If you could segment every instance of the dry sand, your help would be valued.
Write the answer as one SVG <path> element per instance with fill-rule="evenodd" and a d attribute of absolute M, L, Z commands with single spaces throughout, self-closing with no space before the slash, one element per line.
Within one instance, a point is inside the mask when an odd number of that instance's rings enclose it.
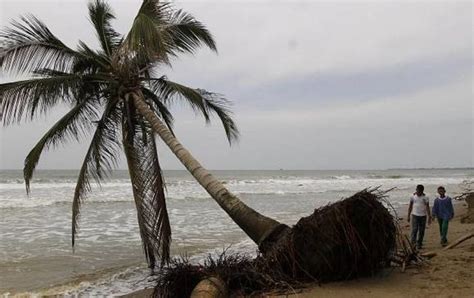
<path fill-rule="evenodd" d="M 279 296 L 267 295 L 267 297 L 287 297 L 298 298 L 321 297 L 361 298 L 370 297 L 381 297 L 385 298 L 396 297 L 474 297 L 474 237 L 452 249 L 443 251 L 441 247 L 437 223 L 433 222 L 425 232 L 424 251 L 436 251 L 437 255 L 421 267 L 408 267 L 404 273 L 398 268 L 388 270 L 374 277 L 341 282 L 336 282 L 313 286 L 303 290 L 297 290 L 289 295 Z M 449 242 L 453 242 L 466 234 L 474 232 L 474 223 L 461 223 L 460 219 L 467 214 L 467 204 L 463 202 L 455 203 L 456 216 L 450 223 L 448 235 Z M 124 297 L 151 297 L 152 290 L 148 289 L 130 294 Z M 408 235 L 411 229 L 405 218 L 401 221 L 404 232 Z M 402 210 L 402 214 L 406 216 L 406 210 Z"/>

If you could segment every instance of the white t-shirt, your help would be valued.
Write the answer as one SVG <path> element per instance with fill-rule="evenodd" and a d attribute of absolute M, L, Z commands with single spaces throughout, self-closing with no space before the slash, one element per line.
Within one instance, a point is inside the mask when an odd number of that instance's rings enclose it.
<path fill-rule="evenodd" d="M 425 195 L 419 196 L 415 194 L 411 197 L 410 202 L 413 202 L 412 215 L 419 216 L 427 216 L 427 208 L 426 204 L 430 203 L 429 202 L 429 198 Z"/>

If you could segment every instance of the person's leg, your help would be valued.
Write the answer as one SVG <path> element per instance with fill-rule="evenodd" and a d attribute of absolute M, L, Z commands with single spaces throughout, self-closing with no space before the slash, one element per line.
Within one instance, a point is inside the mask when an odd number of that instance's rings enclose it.
<path fill-rule="evenodd" d="M 418 218 L 419 222 L 418 235 L 418 240 L 417 245 L 418 243 L 418 248 L 422 248 L 423 244 L 423 241 L 426 224 L 427 217 L 425 216 L 423 216 Z"/>
<path fill-rule="evenodd" d="M 417 216 L 413 215 L 411 215 L 411 241 L 412 245 L 416 245 L 416 240 L 418 231 L 418 227 Z"/>
<path fill-rule="evenodd" d="M 438 217 L 437 220 L 439 225 L 439 229 L 440 237 L 441 244 L 443 244 L 443 219 L 442 219 Z"/>
<path fill-rule="evenodd" d="M 449 222 L 448 220 L 443 220 L 442 224 L 442 228 L 441 237 L 442 244 L 446 244 L 447 242 L 447 234 L 448 230 Z"/>
<path fill-rule="evenodd" d="M 442 229 L 443 221 L 442 219 L 438 217 L 437 219 L 439 226 L 440 237 L 441 235 L 442 237 Z"/>

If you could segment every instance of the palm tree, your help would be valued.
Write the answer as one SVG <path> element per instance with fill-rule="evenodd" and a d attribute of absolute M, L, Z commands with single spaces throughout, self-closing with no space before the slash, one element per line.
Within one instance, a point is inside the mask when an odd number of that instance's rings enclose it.
<path fill-rule="evenodd" d="M 108 176 L 117 164 L 117 158 L 122 148 L 126 156 L 137 212 L 140 233 L 146 258 L 150 266 L 154 266 L 159 259 L 162 265 L 169 260 L 171 230 L 166 207 L 163 178 L 157 152 L 155 134 L 166 144 L 195 178 L 230 216 L 257 244 L 261 244 L 277 227 L 283 227 L 278 222 L 260 214 L 246 205 L 230 192 L 189 153 L 177 140 L 172 130 L 173 118 L 168 108 L 173 101 L 182 100 L 209 121 L 212 114 L 216 115 L 222 123 L 230 144 L 238 138 L 238 130 L 229 109 L 229 102 L 219 94 L 192 88 L 170 81 L 164 75 L 158 76 L 160 66 L 170 65 L 172 59 L 180 54 L 193 53 L 203 45 L 217 52 L 214 40 L 208 30 L 190 14 L 173 8 L 169 3 L 161 3 L 157 0 L 144 0 L 128 34 L 123 36 L 112 28 L 111 21 L 115 18 L 110 6 L 104 0 L 96 0 L 89 3 L 89 17 L 96 31 L 101 49 L 92 49 L 81 40 L 75 50 L 64 44 L 39 20 L 31 15 L 25 16 L 1 32 L 0 63 L 1 70 L 12 75 L 29 75 L 29 79 L 0 84 L 0 121 L 7 125 L 43 114 L 59 104 L 67 104 L 71 109 L 52 126 L 27 155 L 24 166 L 24 176 L 27 194 L 30 190 L 30 182 L 43 150 L 74 139 L 79 140 L 89 131 L 93 131 L 92 139 L 80 170 L 72 204 L 72 246 L 74 247 L 81 205 L 91 189 L 90 184 L 94 179 L 98 184 Z"/>

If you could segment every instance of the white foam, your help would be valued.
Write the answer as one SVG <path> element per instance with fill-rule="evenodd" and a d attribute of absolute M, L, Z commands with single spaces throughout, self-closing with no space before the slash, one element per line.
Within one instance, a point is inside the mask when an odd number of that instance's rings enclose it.
<path fill-rule="evenodd" d="M 403 178 L 352 178 L 346 174 L 329 179 L 309 178 L 299 178 L 295 177 L 287 179 L 265 178 L 259 179 L 229 180 L 226 186 L 237 195 L 276 195 L 317 194 L 342 190 L 349 191 L 357 191 L 363 188 L 381 186 L 386 189 L 395 187 L 408 190 L 416 184 L 434 185 L 461 184 L 465 177 L 417 177 L 415 183 L 414 178 L 407 177 Z M 75 186 L 73 183 L 41 183 L 32 185 L 31 197 L 27 197 L 24 191 L 24 185 L 18 184 L 0 183 L 2 194 L 0 201 L 0 208 L 31 208 L 71 202 Z M 101 203 L 132 201 L 132 192 L 129 182 L 122 182 L 114 181 L 103 183 L 101 188 L 94 187 L 85 202 Z M 209 199 L 208 195 L 197 182 L 189 180 L 173 181 L 167 185 L 167 199 L 172 200 L 184 200 Z"/>
<path fill-rule="evenodd" d="M 135 266 L 111 275 L 104 276 L 94 281 L 84 281 L 76 285 L 66 286 L 50 289 L 45 292 L 39 293 L 30 293 L 33 294 L 38 294 L 42 295 L 47 294 L 52 295 L 52 294 L 78 297 L 87 296 L 91 297 L 106 296 L 116 296 L 128 294 L 140 290 L 152 288 L 156 285 L 156 277 L 152 275 L 150 270 L 144 266 L 140 267 Z M 219 249 L 209 249 L 201 253 L 188 256 L 188 260 L 193 264 L 202 263 L 209 255 L 216 256 L 221 254 L 224 250 L 228 253 L 237 253 L 253 257 L 256 255 L 256 245 L 249 239 L 245 239 L 231 246 Z"/>
<path fill-rule="evenodd" d="M 56 294 L 79 297 L 87 296 L 90 297 L 100 297 L 98 296 L 106 297 L 124 295 L 135 291 L 155 287 L 155 277 L 151 275 L 149 269 L 142 267 L 132 267 L 118 273 L 100 278 L 99 280 L 93 281 L 82 282 L 78 285 L 65 290 L 56 292 Z"/>
<path fill-rule="evenodd" d="M 352 179 L 352 177 L 347 175 L 342 175 L 338 176 L 333 176 L 334 179 L 341 180 L 345 180 Z"/>

